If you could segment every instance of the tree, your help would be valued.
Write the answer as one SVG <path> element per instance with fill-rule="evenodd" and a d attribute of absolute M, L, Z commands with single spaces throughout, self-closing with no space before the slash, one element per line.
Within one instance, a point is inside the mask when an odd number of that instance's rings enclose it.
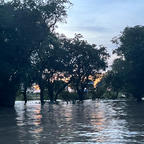
<path fill-rule="evenodd" d="M 121 73 L 124 73 L 123 77 L 122 77 L 124 81 L 123 86 L 124 87 L 126 92 L 133 95 L 135 97 L 136 97 L 138 101 L 141 101 L 141 99 L 144 93 L 143 87 L 144 83 L 144 43 L 144 26 L 137 26 L 133 27 L 126 27 L 122 33 L 122 35 L 112 42 L 116 43 L 118 46 L 119 47 L 115 50 L 114 51 L 120 58 L 121 63 L 123 63 L 123 66 L 121 70 Z M 118 68 L 117 70 L 119 71 Z"/>
<path fill-rule="evenodd" d="M 58 1 L 59 0 L 40 1 L 29 0 L 19 1 L 14 0 L 10 1 L 2 1 L 0 4 L 0 68 L 1 66 L 0 73 L 0 106 L 14 106 L 15 96 L 20 84 L 20 80 L 22 76 L 25 76 L 23 69 L 27 69 L 26 64 L 31 63 L 35 52 L 41 47 L 41 45 L 49 35 L 54 29 L 58 21 L 62 21 L 66 14 L 66 4 L 70 1 L 66 0 Z"/>
<path fill-rule="evenodd" d="M 65 68 L 64 65 L 63 61 L 64 63 L 65 52 L 64 50 L 61 46 L 61 44 L 59 40 L 56 36 L 56 35 L 51 33 L 50 35 L 49 33 L 49 38 L 47 38 L 47 40 L 40 44 L 42 45 L 36 51 L 33 56 L 34 62 L 33 61 L 33 66 L 36 71 L 37 75 L 36 74 L 37 82 L 41 89 L 41 91 L 47 88 L 48 90 L 48 94 L 51 102 L 53 102 L 55 100 L 54 96 L 55 86 L 55 81 L 57 81 L 61 72 L 63 72 Z M 42 97 L 41 99 L 43 99 Z"/>
<path fill-rule="evenodd" d="M 96 77 L 98 73 L 99 73 L 107 67 L 107 63 L 106 61 L 109 55 L 108 54 L 105 47 L 101 46 L 99 48 L 95 46 L 97 45 L 92 44 L 92 45 L 88 43 L 88 42 L 81 39 L 83 37 L 80 35 L 76 35 L 75 38 L 68 40 L 66 47 L 69 53 L 68 57 L 69 57 L 68 65 L 68 69 L 71 83 L 72 83 L 76 90 L 78 95 L 79 95 L 79 99 L 81 102 L 84 98 L 84 87 L 85 89 L 88 85 L 90 76 L 94 78 Z"/>
<path fill-rule="evenodd" d="M 116 97 L 117 97 L 119 92 L 122 91 L 120 92 L 124 91 L 124 86 L 123 88 L 125 81 L 124 82 L 125 73 L 123 73 L 124 65 L 123 61 L 119 58 L 117 59 L 115 59 L 112 66 L 112 70 L 107 71 L 103 78 L 103 83 L 104 81 L 106 90 L 111 90 L 112 92 L 116 92 Z"/>
<path fill-rule="evenodd" d="M 1 69 L 0 74 L 0 79 L 1 83 L 0 88 L 1 93 L 0 96 L 0 105 L 3 106 L 13 106 L 14 104 L 16 92 L 19 87 L 20 78 L 20 74 L 22 70 L 24 65 L 29 61 L 28 56 L 29 58 L 29 52 L 28 48 L 32 46 L 29 42 L 27 36 L 26 38 L 24 32 L 22 35 L 23 26 L 25 25 L 21 25 L 21 29 L 19 26 L 20 20 L 19 22 L 20 17 L 21 16 L 17 14 L 22 11 L 20 10 L 22 9 L 18 8 L 19 5 L 13 2 L 7 2 L 9 3 L 4 3 L 0 5 L 0 32 L 0 65 Z M 30 29 L 26 29 L 27 33 L 30 33 Z M 27 38 L 27 40 L 24 39 Z M 28 43 L 25 42 L 27 41 Z"/>
<path fill-rule="evenodd" d="M 68 0 L 64 0 L 60 1 L 58 0 L 52 1 L 54 0 L 51 0 L 47 1 L 46 5 L 43 3 L 39 6 L 38 7 L 42 15 L 42 20 L 47 24 L 47 28 L 48 32 L 46 37 L 39 43 L 39 47 L 33 52 L 32 57 L 32 61 L 34 61 L 33 63 L 37 78 L 37 82 L 39 85 L 41 90 L 40 95 L 41 99 L 41 103 L 44 103 L 44 90 L 47 86 L 48 89 L 50 100 L 53 101 L 53 80 L 52 80 L 54 75 L 58 70 L 59 69 L 61 64 L 60 61 L 60 54 L 62 53 L 60 49 L 59 48 L 59 41 L 54 32 L 57 22 L 62 22 L 67 15 L 66 11 L 67 7 L 67 4 L 71 4 Z"/>

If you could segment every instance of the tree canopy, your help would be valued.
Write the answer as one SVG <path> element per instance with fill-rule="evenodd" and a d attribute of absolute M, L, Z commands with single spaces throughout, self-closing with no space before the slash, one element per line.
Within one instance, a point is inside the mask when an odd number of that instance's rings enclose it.
<path fill-rule="evenodd" d="M 1 66 L 0 73 L 0 92 L 1 90 L 0 99 L 0 105 L 4 105 L 13 106 L 15 98 L 16 92 L 19 86 L 21 77 L 25 74 L 26 69 L 31 66 L 32 60 L 36 54 L 36 53 L 41 47 L 42 43 L 43 43 L 53 34 L 51 34 L 55 27 L 57 22 L 64 20 L 66 14 L 67 4 L 70 2 L 67 0 L 58 1 L 56 0 L 42 1 L 26 0 L 22 1 L 18 0 L 18 1 L 13 0 L 11 1 L 1 1 L 0 6 L 0 68 Z"/>
<path fill-rule="evenodd" d="M 106 62 L 109 55 L 108 54 L 105 47 L 102 46 L 98 47 L 94 44 L 90 44 L 86 41 L 82 40 L 82 36 L 79 34 L 72 39 L 68 39 L 66 42 L 66 46 L 65 46 L 68 52 L 69 52 L 68 55 L 69 58 L 68 65 L 67 69 L 70 76 L 71 77 L 70 80 L 73 84 L 73 86 L 77 92 L 79 96 L 79 100 L 83 100 L 84 98 L 84 88 L 87 88 L 90 78 L 89 78 L 90 76 L 94 78 L 96 78 L 97 74 L 101 72 L 99 71 L 105 70 L 107 66 L 107 62 Z"/>
<path fill-rule="evenodd" d="M 67 0 L 49 0 L 45 1 L 41 0 L 37 1 L 33 0 L 26 0 L 22 1 L 18 0 L 14 0 L 10 1 L 1 1 L 0 4 L 0 71 L 0 106 L 14 106 L 15 98 L 17 92 L 23 84 L 24 88 L 24 98 L 25 102 L 27 101 L 26 96 L 26 91 L 28 87 L 35 83 L 39 85 L 40 89 L 40 98 L 42 105 L 44 102 L 44 93 L 47 92 L 47 95 L 51 102 L 56 101 L 60 92 L 67 86 L 70 84 L 74 88 L 78 95 L 78 99 L 81 101 L 84 100 L 84 89 L 89 87 L 90 79 L 96 79 L 99 74 L 107 68 L 107 60 L 109 56 L 105 46 L 98 46 L 95 44 L 91 44 L 82 38 L 82 35 L 78 34 L 73 38 L 68 38 L 55 32 L 56 27 L 58 22 L 63 22 L 67 14 L 67 7 L 72 4 Z"/>
<path fill-rule="evenodd" d="M 144 26 L 137 26 L 133 27 L 126 27 L 122 33 L 121 36 L 114 40 L 113 42 L 117 44 L 118 46 L 119 47 L 115 50 L 114 51 L 120 58 L 114 62 L 113 67 L 113 71 L 117 71 L 118 75 L 119 74 L 121 81 L 123 81 L 122 87 L 127 93 L 131 94 L 136 97 L 139 102 L 143 96 L 144 92 L 143 88 L 144 82 Z"/>

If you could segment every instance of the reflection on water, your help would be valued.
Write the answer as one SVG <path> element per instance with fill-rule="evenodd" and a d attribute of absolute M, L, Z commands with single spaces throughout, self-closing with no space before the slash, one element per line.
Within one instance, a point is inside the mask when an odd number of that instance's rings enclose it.
<path fill-rule="evenodd" d="M 91 101 L 87 100 L 82 104 L 68 104 L 62 102 L 58 105 L 45 104 L 42 108 L 38 101 L 31 101 L 25 106 L 23 102 L 16 102 L 15 109 L 0 109 L 0 144 L 63 144 L 67 143 L 72 144 L 125 144 L 144 144 L 144 115 L 143 111 L 144 107 L 144 104 L 138 104 L 134 102 L 126 101 L 108 101 L 104 100 L 98 101 Z"/>

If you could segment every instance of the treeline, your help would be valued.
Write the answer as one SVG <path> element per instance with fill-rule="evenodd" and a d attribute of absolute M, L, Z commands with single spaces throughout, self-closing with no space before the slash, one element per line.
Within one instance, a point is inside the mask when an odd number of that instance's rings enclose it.
<path fill-rule="evenodd" d="M 26 101 L 26 92 L 28 87 L 30 87 L 34 83 L 38 84 L 40 88 L 40 98 L 42 105 L 44 102 L 44 94 L 46 89 L 51 102 L 56 101 L 58 96 L 68 84 L 71 84 L 78 94 L 78 98 L 81 102 L 84 98 L 84 88 L 86 88 L 89 82 L 89 76 L 96 78 L 97 74 L 99 73 L 107 67 L 107 59 L 109 56 L 107 52 L 105 47 L 101 46 L 97 47 L 97 46 L 93 44 L 89 44 L 87 41 L 83 40 L 80 34 L 76 35 L 71 39 L 66 38 L 66 37 L 55 32 L 56 27 L 58 22 L 63 22 L 67 14 L 67 8 L 72 4 L 67 0 L 49 0 L 45 1 L 41 0 L 37 1 L 33 0 L 14 0 L 10 1 L 2 0 L 0 3 L 0 106 L 6 106 L 10 107 L 14 106 L 15 99 L 17 93 L 23 84 L 25 101 Z M 64 78 L 67 82 L 62 81 Z"/>
<path fill-rule="evenodd" d="M 13 0 L 9 1 L 5 0 L 1 0 L 0 3 L 0 106 L 4 106 L 13 107 L 16 97 L 16 95 L 23 85 L 23 91 L 25 102 L 27 101 L 26 94 L 27 88 L 32 86 L 33 83 L 39 84 L 40 90 L 40 100 L 43 105 L 44 101 L 45 92 L 51 102 L 56 101 L 61 92 L 69 85 L 74 89 L 80 101 L 84 100 L 84 96 L 85 88 L 89 88 L 90 78 L 92 80 L 101 77 L 101 72 L 104 72 L 107 67 L 107 60 L 109 56 L 104 46 L 98 46 L 94 44 L 90 44 L 82 38 L 80 34 L 75 35 L 75 37 L 70 39 L 63 35 L 56 33 L 57 23 L 65 21 L 67 14 L 67 10 L 71 4 L 68 0 L 49 0 L 45 1 L 41 0 L 36 1 L 34 0 Z M 139 101 L 141 101 L 144 93 L 144 26 L 136 26 L 134 27 L 126 27 L 119 37 L 113 38 L 112 42 L 118 46 L 113 52 L 119 57 L 114 62 L 112 66 L 112 70 L 107 71 L 104 75 L 102 79 L 97 85 L 96 89 L 93 89 L 92 99 L 104 97 L 114 94 L 116 98 L 120 92 L 127 97 L 134 96 Z"/>

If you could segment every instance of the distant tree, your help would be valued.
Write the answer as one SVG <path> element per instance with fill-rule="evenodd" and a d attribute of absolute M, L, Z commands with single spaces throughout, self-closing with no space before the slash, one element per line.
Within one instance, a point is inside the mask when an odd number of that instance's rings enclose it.
<path fill-rule="evenodd" d="M 133 96 L 137 98 L 138 101 L 141 101 L 142 96 L 143 98 L 144 91 L 144 87 L 143 89 L 144 83 L 144 26 L 136 26 L 134 27 L 126 27 L 122 33 L 121 36 L 114 40 L 112 41 L 118 45 L 118 48 L 113 52 L 115 53 L 121 58 L 119 59 L 120 63 L 122 63 L 120 70 L 118 68 L 119 67 L 118 64 L 114 64 L 114 66 L 117 70 L 119 74 L 121 73 L 125 74 L 122 76 L 123 82 L 123 87 L 124 87 L 126 92 L 133 95 Z M 117 69 L 116 67 L 117 66 Z"/>
<path fill-rule="evenodd" d="M 124 81 L 125 73 L 123 73 L 124 65 L 123 61 L 121 59 L 117 59 L 115 60 L 114 61 L 112 66 L 112 70 L 111 70 L 107 72 L 106 73 L 103 78 L 104 79 L 102 79 L 105 84 L 106 91 L 108 89 L 114 92 L 116 92 L 116 97 L 117 97 L 119 92 L 122 91 L 120 92 L 124 91 L 124 87 L 125 79 Z"/>
<path fill-rule="evenodd" d="M 63 48 L 62 49 L 61 44 L 59 40 L 55 35 L 56 34 L 49 34 L 49 38 L 41 44 L 40 48 L 36 50 L 36 51 L 33 56 L 34 61 L 33 63 L 33 67 L 36 71 L 37 75 L 36 76 L 37 82 L 39 85 L 41 90 L 41 94 L 42 94 L 42 90 L 47 89 L 48 91 L 49 98 L 52 103 L 55 99 L 54 97 L 55 87 L 55 81 L 57 81 L 61 73 L 59 72 L 63 72 L 65 68 L 63 61 L 64 63 L 65 52 Z M 41 100 L 43 99 L 41 96 Z"/>
<path fill-rule="evenodd" d="M 95 46 L 97 45 L 92 44 L 92 45 L 88 43 L 88 42 L 81 39 L 83 37 L 80 35 L 76 35 L 75 38 L 68 40 L 66 48 L 68 49 L 69 53 L 68 58 L 69 56 L 69 62 L 68 69 L 70 78 L 71 76 L 70 80 L 78 95 L 79 95 L 79 99 L 80 101 L 84 100 L 84 87 L 85 89 L 88 85 L 90 76 L 95 78 L 97 75 L 99 73 L 107 67 L 107 63 L 106 61 L 109 55 L 108 54 L 105 47 L 101 46 L 99 48 Z"/>

